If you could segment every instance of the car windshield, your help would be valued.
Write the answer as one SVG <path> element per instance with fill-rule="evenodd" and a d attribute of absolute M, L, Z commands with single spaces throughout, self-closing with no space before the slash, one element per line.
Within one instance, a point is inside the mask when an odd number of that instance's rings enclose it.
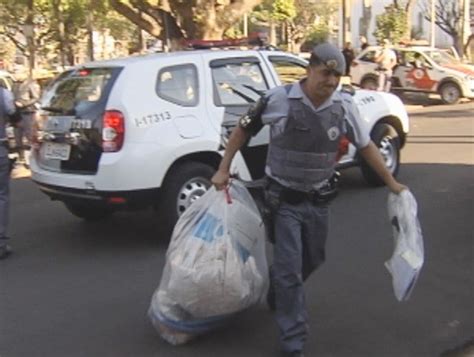
<path fill-rule="evenodd" d="M 427 51 L 424 53 L 436 63 L 439 65 L 446 65 L 459 64 L 459 62 L 456 58 L 451 55 L 446 51 L 438 50 L 434 50 L 430 51 Z"/>

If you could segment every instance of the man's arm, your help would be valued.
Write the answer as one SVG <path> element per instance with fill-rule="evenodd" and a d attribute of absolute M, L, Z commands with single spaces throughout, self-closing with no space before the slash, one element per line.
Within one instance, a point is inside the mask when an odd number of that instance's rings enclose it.
<path fill-rule="evenodd" d="M 247 141 L 251 135 L 256 135 L 263 126 L 262 115 L 267 106 L 268 98 L 266 97 L 262 97 L 252 106 L 249 109 L 245 115 L 241 117 L 237 125 L 233 130 L 227 144 L 222 160 L 216 173 L 211 180 L 211 181 L 218 190 L 225 188 L 228 184 L 230 173 L 230 167 L 233 159 L 236 153 Z"/>
<path fill-rule="evenodd" d="M 399 193 L 403 190 L 408 188 L 407 187 L 399 183 L 388 170 L 378 149 L 374 143 L 371 140 L 368 145 L 358 150 L 363 158 L 367 163 L 379 176 L 393 193 Z"/>
<path fill-rule="evenodd" d="M 230 167 L 233 159 L 235 155 L 246 142 L 250 138 L 251 132 L 245 129 L 238 124 L 233 130 L 229 139 L 225 150 L 224 155 L 217 171 L 212 178 L 211 181 L 218 191 L 224 188 L 228 185 L 230 175 Z"/>

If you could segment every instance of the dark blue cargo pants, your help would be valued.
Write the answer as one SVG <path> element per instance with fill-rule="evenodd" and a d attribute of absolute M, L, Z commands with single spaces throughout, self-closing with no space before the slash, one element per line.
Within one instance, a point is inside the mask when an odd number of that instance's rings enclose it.
<path fill-rule="evenodd" d="M 292 204 L 282 201 L 273 215 L 274 231 L 274 259 L 271 269 L 271 279 L 275 292 L 276 318 L 280 331 L 281 349 L 288 352 L 295 351 L 302 351 L 306 339 L 308 327 L 308 314 L 306 309 L 303 283 L 314 270 L 325 261 L 325 245 L 328 233 L 328 227 L 329 209 L 327 205 L 316 205 L 307 199 L 300 203 Z"/>
<path fill-rule="evenodd" d="M 3 148 L 0 148 L 0 246 L 7 244 L 6 236 L 7 226 L 9 211 L 9 183 L 10 179 L 9 160 L 8 155 L 2 152 Z"/>

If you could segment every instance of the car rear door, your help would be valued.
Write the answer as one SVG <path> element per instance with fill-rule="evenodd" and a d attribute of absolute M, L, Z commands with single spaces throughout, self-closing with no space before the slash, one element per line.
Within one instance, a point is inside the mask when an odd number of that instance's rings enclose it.
<path fill-rule="evenodd" d="M 41 109 L 40 114 L 39 129 L 40 139 L 39 150 L 35 153 L 38 164 L 42 169 L 59 172 L 92 175 L 97 172 L 98 163 L 102 154 L 102 118 L 109 94 L 114 83 L 121 71 L 121 67 L 95 67 L 88 68 L 84 67 L 64 72 L 45 90 L 40 102 Z"/>

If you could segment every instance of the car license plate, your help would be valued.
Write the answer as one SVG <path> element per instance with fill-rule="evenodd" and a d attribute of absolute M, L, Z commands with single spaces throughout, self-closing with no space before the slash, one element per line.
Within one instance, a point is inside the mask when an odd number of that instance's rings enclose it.
<path fill-rule="evenodd" d="M 56 143 L 45 143 L 44 150 L 44 157 L 47 159 L 55 159 L 64 161 L 69 159 L 71 148 L 72 147 L 68 144 Z"/>

